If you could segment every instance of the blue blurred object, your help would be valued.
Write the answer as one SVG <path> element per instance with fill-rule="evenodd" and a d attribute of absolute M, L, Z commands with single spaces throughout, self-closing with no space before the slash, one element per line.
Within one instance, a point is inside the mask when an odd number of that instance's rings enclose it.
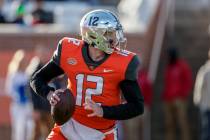
<path fill-rule="evenodd" d="M 19 99 L 20 104 L 26 104 L 28 100 L 26 93 L 26 85 L 22 85 L 24 84 L 17 86 L 17 91 Z"/>

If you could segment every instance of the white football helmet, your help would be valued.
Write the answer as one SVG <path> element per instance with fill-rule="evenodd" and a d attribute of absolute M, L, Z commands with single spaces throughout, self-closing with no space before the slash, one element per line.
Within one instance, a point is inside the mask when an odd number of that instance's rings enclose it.
<path fill-rule="evenodd" d="M 80 23 L 80 28 L 83 41 L 84 40 L 89 44 L 96 48 L 97 48 L 103 51 L 108 54 L 110 54 L 115 50 L 121 51 L 125 49 L 127 41 L 127 40 L 124 36 L 122 26 L 119 21 L 119 20 L 116 15 L 111 12 L 107 10 L 95 10 L 86 14 L 82 19 Z"/>

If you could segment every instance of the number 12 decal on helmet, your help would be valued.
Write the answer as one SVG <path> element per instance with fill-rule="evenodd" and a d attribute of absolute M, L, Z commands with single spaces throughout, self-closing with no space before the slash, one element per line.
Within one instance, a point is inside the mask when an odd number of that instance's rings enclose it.
<path fill-rule="evenodd" d="M 90 19 L 88 25 L 91 26 L 97 26 L 98 25 L 97 21 L 99 20 L 99 17 L 90 17 Z"/>

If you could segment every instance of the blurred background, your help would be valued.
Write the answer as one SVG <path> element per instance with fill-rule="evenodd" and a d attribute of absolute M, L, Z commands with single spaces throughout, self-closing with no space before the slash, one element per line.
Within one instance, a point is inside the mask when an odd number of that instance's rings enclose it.
<path fill-rule="evenodd" d="M 0 0 L 0 98 L 0 140 L 42 140 L 49 132 L 52 126 L 52 121 L 49 115 L 49 104 L 42 100 L 37 98 L 28 86 L 28 80 L 30 76 L 48 61 L 51 57 L 60 39 L 66 36 L 80 38 L 80 32 L 79 23 L 81 18 L 85 13 L 94 9 L 107 9 L 112 11 L 118 15 L 123 26 L 128 42 L 127 49 L 138 54 L 142 63 L 139 77 L 139 81 L 145 98 L 145 115 L 126 121 L 119 121 L 119 140 L 175 140 L 179 139 L 184 140 L 210 140 L 210 136 L 207 136 L 210 131 L 210 105 L 206 105 L 210 100 L 210 90 L 205 90 L 205 101 L 202 100 L 202 89 L 208 87 L 208 84 L 202 86 L 203 81 L 199 76 L 200 67 L 204 65 L 208 59 L 208 51 L 210 47 L 209 29 L 210 17 L 210 0 Z M 62 76 L 50 83 L 57 88 L 65 87 L 65 81 L 66 77 Z M 205 102 L 208 102 L 204 105 L 200 105 Z"/>

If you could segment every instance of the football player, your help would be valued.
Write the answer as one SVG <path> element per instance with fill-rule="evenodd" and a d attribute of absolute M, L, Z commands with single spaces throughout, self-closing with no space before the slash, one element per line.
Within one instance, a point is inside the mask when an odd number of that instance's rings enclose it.
<path fill-rule="evenodd" d="M 137 73 L 139 65 L 139 60 L 136 54 L 125 50 L 126 43 L 126 39 L 124 36 L 122 27 L 116 15 L 107 10 L 95 10 L 86 14 L 81 20 L 80 24 L 82 40 L 66 37 L 59 41 L 57 48 L 51 60 L 46 65 L 33 75 L 30 84 L 34 91 L 39 95 L 49 100 L 49 101 L 52 106 L 57 104 L 60 100 L 57 93 L 63 89 L 56 90 L 49 86 L 48 87 L 48 82 L 52 79 L 64 73 L 68 76 L 68 88 L 73 92 L 76 102 L 76 109 L 72 118 L 62 126 L 55 125 L 47 139 L 52 140 L 117 140 L 116 124 L 116 120 L 124 120 L 132 118 L 143 113 L 144 104 L 143 99 L 137 80 Z M 124 97 L 127 102 L 123 104 L 121 102 L 121 90 Z"/>

